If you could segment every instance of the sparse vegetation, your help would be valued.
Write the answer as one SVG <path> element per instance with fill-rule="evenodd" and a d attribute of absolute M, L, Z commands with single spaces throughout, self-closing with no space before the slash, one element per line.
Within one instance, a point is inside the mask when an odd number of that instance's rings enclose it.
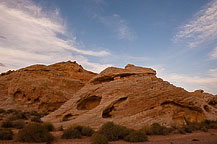
<path fill-rule="evenodd" d="M 7 119 L 5 120 L 3 120 L 1 126 L 4 128 L 12 128 L 13 126 L 13 122 L 11 120 Z"/>
<path fill-rule="evenodd" d="M 55 129 L 52 123 L 46 122 L 41 124 L 49 131 L 54 131 Z"/>
<path fill-rule="evenodd" d="M 18 111 L 13 109 L 9 109 L 5 112 L 8 114 L 17 112 Z"/>
<path fill-rule="evenodd" d="M 13 122 L 13 128 L 21 129 L 25 127 L 25 124 L 24 120 L 17 120 Z"/>
<path fill-rule="evenodd" d="M 38 122 L 38 123 L 42 122 L 40 118 L 41 117 L 35 116 L 31 118 L 31 121 L 34 122 Z"/>
<path fill-rule="evenodd" d="M 25 114 L 24 112 L 19 111 L 15 111 L 15 113 L 10 117 L 8 118 L 11 120 L 17 120 L 21 119 L 26 120 L 28 119 Z"/>
<path fill-rule="evenodd" d="M 140 131 L 132 131 L 134 132 L 130 132 L 130 134 L 125 137 L 124 140 L 130 142 L 144 142 L 148 140 L 146 134 Z"/>
<path fill-rule="evenodd" d="M 71 128 L 67 128 L 67 129 L 63 131 L 63 133 L 61 137 L 63 139 L 78 139 L 82 138 L 81 132 L 77 129 L 70 127 Z"/>
<path fill-rule="evenodd" d="M 5 113 L 6 111 L 4 109 L 0 108 L 0 113 Z"/>
<path fill-rule="evenodd" d="M 148 130 L 147 128 L 146 130 L 146 134 L 149 135 L 166 135 L 172 132 L 173 129 L 165 127 L 166 126 L 161 126 L 161 125 L 157 123 L 153 123 Z"/>
<path fill-rule="evenodd" d="M 79 125 L 75 125 L 72 127 L 80 132 L 82 131 L 83 126 Z"/>
<path fill-rule="evenodd" d="M 12 140 L 13 139 L 13 135 L 14 135 L 12 131 L 13 130 L 7 129 L 0 129 L 0 140 Z"/>
<path fill-rule="evenodd" d="M 36 123 L 32 123 L 34 124 L 30 124 L 19 131 L 16 138 L 16 141 L 23 142 L 50 142 L 54 140 L 54 138 L 42 124 Z"/>
<path fill-rule="evenodd" d="M 92 135 L 91 139 L 91 143 L 94 144 L 108 144 L 108 140 L 107 137 L 101 134 L 97 133 L 96 133 Z"/>
<path fill-rule="evenodd" d="M 56 130 L 61 131 L 63 131 L 64 130 L 62 125 Z"/>
<path fill-rule="evenodd" d="M 103 125 L 102 126 L 99 131 L 99 133 L 107 137 L 108 141 L 115 141 L 119 139 L 122 139 L 129 134 L 131 130 L 123 126 L 117 125 L 116 125 L 112 122 L 108 122 Z"/>
<path fill-rule="evenodd" d="M 83 126 L 81 132 L 82 135 L 85 136 L 92 136 L 94 132 L 94 130 L 88 126 Z"/>

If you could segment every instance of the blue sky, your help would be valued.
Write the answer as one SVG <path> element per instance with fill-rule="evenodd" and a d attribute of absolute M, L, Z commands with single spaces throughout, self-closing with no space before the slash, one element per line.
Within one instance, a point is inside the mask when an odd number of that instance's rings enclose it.
<path fill-rule="evenodd" d="M 37 63 L 44 64 L 48 64 L 70 60 L 75 60 L 85 68 L 95 72 L 99 72 L 109 66 L 123 67 L 129 63 L 136 65 L 147 67 L 151 67 L 157 70 L 158 76 L 178 86 L 180 86 L 190 91 L 197 89 L 203 89 L 207 92 L 217 94 L 217 0 L 107 0 L 69 0 L 65 1 L 57 0 L 2 0 L 0 3 L 0 61 L 0 73 L 12 69 L 16 69 Z"/>

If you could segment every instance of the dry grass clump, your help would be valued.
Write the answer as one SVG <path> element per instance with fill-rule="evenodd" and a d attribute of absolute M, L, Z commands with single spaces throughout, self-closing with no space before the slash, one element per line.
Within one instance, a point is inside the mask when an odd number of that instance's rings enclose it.
<path fill-rule="evenodd" d="M 0 108 L 0 113 L 5 113 L 6 111 L 4 109 Z"/>
<path fill-rule="evenodd" d="M 1 126 L 1 127 L 6 128 L 12 128 L 13 126 L 13 122 L 11 120 L 7 119 L 5 120 L 3 120 Z"/>
<path fill-rule="evenodd" d="M 48 143 L 53 141 L 54 139 L 54 138 L 42 124 L 36 123 L 32 123 L 34 124 L 30 124 L 25 127 L 19 131 L 16 137 L 16 141 L 23 142 L 46 142 Z"/>
<path fill-rule="evenodd" d="M 83 126 L 81 130 L 81 134 L 84 136 L 92 136 L 94 132 L 94 130 L 88 126 Z"/>
<path fill-rule="evenodd" d="M 122 139 L 126 141 L 132 142 L 136 142 L 147 141 L 147 137 L 146 134 L 140 131 L 136 131 L 131 129 L 129 129 L 123 126 L 117 125 L 112 122 L 108 122 L 103 125 L 102 126 L 98 132 L 100 134 L 105 136 L 108 140 L 109 141 L 116 141 L 120 139 Z"/>
<path fill-rule="evenodd" d="M 15 120 L 17 121 L 13 121 L 13 128 L 20 129 L 24 128 L 25 127 L 25 123 L 24 120 Z"/>
<path fill-rule="evenodd" d="M 140 131 L 132 131 L 134 132 L 130 132 L 130 134 L 125 137 L 124 140 L 130 142 L 144 142 L 148 140 L 146 134 Z"/>
<path fill-rule="evenodd" d="M 42 123 L 42 125 L 49 131 L 54 131 L 55 129 L 52 123 L 48 122 Z"/>
<path fill-rule="evenodd" d="M 116 125 L 112 122 L 108 122 L 103 125 L 102 126 L 99 131 L 99 133 L 107 137 L 108 141 L 116 141 L 121 138 L 126 137 L 124 136 L 129 134 L 127 127 L 125 130 L 123 127 L 122 127 L 118 125 Z M 125 131 L 126 129 L 126 133 Z"/>
<path fill-rule="evenodd" d="M 61 137 L 63 139 L 78 139 L 82 138 L 81 132 L 79 130 L 72 127 L 68 128 L 67 129 L 63 131 L 63 133 Z"/>
<path fill-rule="evenodd" d="M 107 137 L 101 134 L 97 133 L 96 133 L 92 135 L 91 139 L 91 143 L 94 144 L 108 144 L 108 140 Z"/>
<path fill-rule="evenodd" d="M 13 130 L 7 129 L 0 129 L 0 140 L 12 140 L 13 139 L 13 135 L 14 135 L 12 131 Z"/>
<path fill-rule="evenodd" d="M 148 135 L 167 135 L 173 131 L 173 129 L 172 128 L 168 128 L 164 126 L 161 126 L 161 125 L 157 123 L 154 123 L 150 126 L 143 127 L 143 128 L 139 130 L 147 134 Z"/>

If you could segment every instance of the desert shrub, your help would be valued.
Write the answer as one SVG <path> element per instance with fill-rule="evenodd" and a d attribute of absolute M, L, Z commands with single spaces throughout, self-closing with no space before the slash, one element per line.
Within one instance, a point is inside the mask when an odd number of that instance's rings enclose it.
<path fill-rule="evenodd" d="M 92 136 L 92 135 L 94 132 L 94 130 L 88 126 L 84 126 L 83 128 L 82 126 L 81 134 L 84 136 Z"/>
<path fill-rule="evenodd" d="M 2 122 L 1 126 L 4 128 L 12 128 L 13 126 L 13 122 L 11 120 L 7 119 L 3 121 Z"/>
<path fill-rule="evenodd" d="M 157 123 L 153 123 L 150 127 L 149 131 L 147 131 L 147 134 L 150 135 L 166 135 L 170 133 L 171 131 L 172 133 L 172 129 L 170 128 L 164 127 L 166 126 L 161 126 L 161 125 Z"/>
<path fill-rule="evenodd" d="M 17 112 L 17 110 L 13 109 L 9 109 L 5 112 L 8 114 Z"/>
<path fill-rule="evenodd" d="M 63 131 L 63 126 L 62 125 L 56 130 L 60 131 Z"/>
<path fill-rule="evenodd" d="M 28 125 L 27 126 L 20 130 L 19 131 L 16 138 L 16 141 L 23 142 L 50 142 L 54 140 L 54 138 L 47 130 L 42 124 L 37 123 L 33 123 Z"/>
<path fill-rule="evenodd" d="M 204 132 L 208 132 L 208 129 L 206 127 L 202 127 L 201 130 Z"/>
<path fill-rule="evenodd" d="M 140 131 L 134 131 L 132 132 L 124 138 L 125 141 L 132 142 L 142 142 L 147 141 L 147 137 L 146 134 Z"/>
<path fill-rule="evenodd" d="M 25 123 L 24 120 L 17 120 L 13 122 L 13 127 L 19 129 L 21 129 L 25 127 Z"/>
<path fill-rule="evenodd" d="M 146 125 L 142 127 L 139 131 L 145 133 L 145 134 L 149 134 L 150 132 L 149 133 L 150 129 L 150 126 L 148 125 Z"/>
<path fill-rule="evenodd" d="M 183 127 L 185 131 L 185 132 L 190 133 L 192 133 L 194 129 L 190 126 L 187 125 Z"/>
<path fill-rule="evenodd" d="M 115 141 L 119 139 L 123 138 L 127 135 L 129 134 L 130 130 L 128 128 L 118 125 L 116 125 L 112 122 L 108 122 L 101 126 L 100 130 L 99 128 L 99 133 L 105 135 L 107 137 L 108 141 Z"/>
<path fill-rule="evenodd" d="M 5 113 L 6 111 L 4 109 L 0 108 L 0 113 Z"/>
<path fill-rule="evenodd" d="M 46 122 L 41 124 L 49 131 L 54 131 L 55 129 L 52 123 Z"/>
<path fill-rule="evenodd" d="M 217 129 L 217 121 L 206 121 L 207 125 L 207 128 L 210 129 Z"/>
<path fill-rule="evenodd" d="M 189 123 L 185 126 L 187 129 L 191 129 L 188 131 L 192 131 L 191 132 L 196 130 L 200 130 L 201 129 L 203 124 L 201 123 Z"/>
<path fill-rule="evenodd" d="M 82 131 L 83 126 L 79 125 L 75 125 L 72 127 L 80 132 Z"/>
<path fill-rule="evenodd" d="M 20 119 L 27 120 L 27 118 L 24 112 L 17 111 L 10 117 L 8 118 L 11 120 L 19 120 Z"/>
<path fill-rule="evenodd" d="M 42 122 L 40 118 L 41 117 L 35 116 L 31 118 L 31 121 L 34 122 L 38 122 L 38 123 Z"/>
<path fill-rule="evenodd" d="M 28 113 L 32 116 L 42 117 L 41 116 L 41 115 L 36 111 L 32 111 Z"/>
<path fill-rule="evenodd" d="M 12 140 L 13 139 L 13 135 L 14 135 L 12 131 L 13 130 L 5 129 L 0 129 L 0 140 Z"/>
<path fill-rule="evenodd" d="M 71 127 L 69 128 L 67 128 L 67 129 L 63 131 L 63 133 L 61 137 L 63 139 L 78 139 L 82 138 L 81 132 L 78 130 Z"/>
<path fill-rule="evenodd" d="M 184 128 L 179 128 L 178 131 L 180 134 L 186 134 L 186 132 Z"/>
<path fill-rule="evenodd" d="M 108 144 L 108 140 L 107 137 L 101 134 L 97 133 L 96 133 L 92 135 L 91 139 L 91 143 L 94 144 Z"/>

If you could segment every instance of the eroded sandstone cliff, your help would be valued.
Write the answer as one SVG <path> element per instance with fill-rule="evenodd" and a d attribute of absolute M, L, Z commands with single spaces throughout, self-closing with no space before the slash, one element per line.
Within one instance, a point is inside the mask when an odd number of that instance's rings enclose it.
<path fill-rule="evenodd" d="M 25 111 L 29 111 L 34 110 L 41 112 L 48 112 L 53 111 L 60 107 L 63 103 L 70 99 L 74 94 L 84 86 L 86 82 L 90 80 L 93 77 L 97 75 L 97 74 L 85 70 L 79 65 L 75 62 L 62 62 L 47 66 L 43 65 L 35 65 L 31 66 L 15 71 L 10 71 L 6 73 L 2 73 L 0 76 L 0 108 L 10 109 L 21 109 Z"/>
<path fill-rule="evenodd" d="M 88 125 L 94 128 L 99 128 L 104 122 L 112 121 L 118 124 L 133 128 L 141 128 L 142 126 L 156 122 L 166 126 L 186 124 L 187 121 L 194 122 L 200 122 L 207 119 L 210 120 L 217 120 L 217 97 L 199 90 L 194 92 L 189 92 L 179 87 L 174 86 L 168 82 L 156 77 L 156 72 L 149 68 L 138 67 L 131 65 L 127 65 L 124 69 L 112 67 L 107 68 L 98 75 L 93 78 L 69 100 L 57 110 L 44 117 L 43 120 L 53 122 L 57 125 L 62 125 L 66 127 L 75 124 Z"/>

